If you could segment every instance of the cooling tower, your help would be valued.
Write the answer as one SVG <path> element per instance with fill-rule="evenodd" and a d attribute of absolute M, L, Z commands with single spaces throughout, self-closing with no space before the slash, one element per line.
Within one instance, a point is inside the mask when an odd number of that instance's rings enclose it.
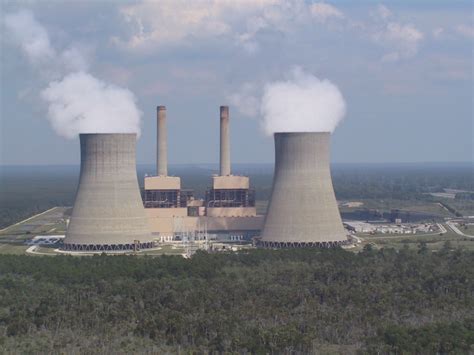
<path fill-rule="evenodd" d="M 152 247 L 152 238 L 140 195 L 137 178 L 135 156 L 136 134 L 80 134 L 81 162 L 80 179 L 72 214 L 64 242 L 64 249 L 71 251 L 120 251 L 133 250 Z"/>
<path fill-rule="evenodd" d="M 331 178 L 329 162 L 330 150 L 330 133 L 324 132 L 312 133 L 275 133 L 275 167 L 272 193 L 260 241 L 261 246 L 274 248 L 309 247 L 330 247 L 347 243 L 347 238 L 338 209 Z"/>

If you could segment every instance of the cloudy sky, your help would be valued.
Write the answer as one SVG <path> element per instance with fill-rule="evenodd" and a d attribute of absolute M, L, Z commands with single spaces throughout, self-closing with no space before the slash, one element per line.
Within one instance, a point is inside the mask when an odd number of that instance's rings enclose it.
<path fill-rule="evenodd" d="M 268 107 L 268 92 L 273 82 L 287 83 L 297 71 L 329 85 L 342 94 L 344 101 L 338 112 L 345 117 L 334 131 L 332 158 L 334 162 L 388 162 L 473 161 L 473 48 L 474 40 L 473 9 L 471 1 L 342 1 L 324 2 L 296 0 L 194 0 L 116 1 L 3 1 L 1 12 L 1 89 L 0 164 L 79 164 L 79 151 L 77 133 L 92 126 L 106 127 L 117 126 L 117 132 L 140 126 L 137 156 L 138 163 L 153 163 L 155 158 L 155 111 L 157 105 L 167 105 L 168 116 L 169 163 L 213 163 L 218 161 L 219 105 L 229 104 L 231 117 L 232 161 L 242 163 L 273 162 L 273 140 L 267 133 L 265 115 L 285 105 Z"/>

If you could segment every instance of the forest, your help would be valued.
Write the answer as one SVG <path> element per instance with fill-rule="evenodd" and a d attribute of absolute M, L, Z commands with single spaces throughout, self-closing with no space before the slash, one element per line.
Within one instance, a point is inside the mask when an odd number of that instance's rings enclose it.
<path fill-rule="evenodd" d="M 444 188 L 474 191 L 472 176 L 474 168 L 472 164 L 427 164 L 338 164 L 332 165 L 332 175 L 337 199 L 375 199 L 437 202 L 436 198 L 427 194 L 431 192 L 442 192 Z M 72 206 L 79 175 L 79 166 L 58 166 L 0 167 L 0 229 L 55 206 Z M 195 196 L 199 198 L 204 197 L 206 189 L 210 187 L 212 174 L 216 172 L 214 165 L 199 166 L 183 165 L 171 165 L 170 174 L 182 177 L 183 188 L 194 190 Z M 271 193 L 273 167 L 269 164 L 237 164 L 233 167 L 235 174 L 241 174 L 250 176 L 252 187 L 256 190 L 257 201 L 267 201 Z M 470 193 L 460 193 L 458 198 L 467 214 L 474 214 L 474 204 Z M 154 173 L 154 165 L 138 165 L 138 184 L 142 184 L 145 173 Z M 446 205 L 448 209 L 452 209 L 452 202 L 440 201 Z M 453 216 L 458 212 L 453 209 Z"/>
<path fill-rule="evenodd" d="M 421 243 L 418 250 L 371 249 L 370 245 L 358 254 L 339 249 L 329 250 L 251 250 L 246 252 L 213 254 L 199 252 L 190 259 L 173 256 L 150 257 L 97 255 L 92 257 L 74 257 L 70 256 L 42 257 L 0 255 L 0 353 L 74 353 L 179 352 L 188 353 L 229 352 L 265 354 L 270 353 L 373 353 L 466 354 L 474 352 L 474 252 L 452 249 L 447 245 L 440 252 L 432 253 Z"/>

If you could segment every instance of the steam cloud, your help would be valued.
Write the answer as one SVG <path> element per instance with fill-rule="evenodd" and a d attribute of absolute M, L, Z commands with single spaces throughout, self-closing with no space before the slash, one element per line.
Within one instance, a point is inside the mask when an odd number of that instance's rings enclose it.
<path fill-rule="evenodd" d="M 134 94 L 128 90 L 101 81 L 87 73 L 81 72 L 68 74 L 62 81 L 51 82 L 48 87 L 41 92 L 41 96 L 49 105 L 48 116 L 55 131 L 62 136 L 69 138 L 74 138 L 80 133 L 110 133 L 112 129 L 114 133 L 120 133 L 137 132 L 138 123 L 141 113 L 136 107 Z"/>
<path fill-rule="evenodd" d="M 270 83 L 265 86 L 260 109 L 262 116 L 262 127 L 266 134 L 270 135 L 276 132 L 333 132 L 346 113 L 346 105 L 343 97 L 337 86 L 327 80 L 321 80 L 309 73 L 304 72 L 301 68 L 297 67 L 292 72 L 289 80 Z"/>
<path fill-rule="evenodd" d="M 88 64 L 84 49 L 76 46 L 59 51 L 52 46 L 47 30 L 36 20 L 31 12 L 23 10 L 18 12 L 5 15 L 4 22 L 7 31 L 15 42 L 19 45 L 34 68 L 38 70 L 42 77 L 50 81 L 47 87 L 41 91 L 40 96 L 48 105 L 48 118 L 54 130 L 60 135 L 67 138 L 74 138 L 80 133 L 135 133 L 140 134 L 140 121 L 142 113 L 136 106 L 136 99 L 133 93 L 127 89 L 103 82 L 87 72 Z"/>

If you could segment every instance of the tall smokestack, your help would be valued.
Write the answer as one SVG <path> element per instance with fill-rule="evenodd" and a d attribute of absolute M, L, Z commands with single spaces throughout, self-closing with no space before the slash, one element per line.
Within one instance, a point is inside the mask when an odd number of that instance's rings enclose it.
<path fill-rule="evenodd" d="M 157 109 L 157 164 L 156 162 L 157 168 L 157 176 L 168 176 L 167 165 L 167 145 L 166 122 L 166 106 L 158 106 Z"/>
<path fill-rule="evenodd" d="M 72 251 L 122 251 L 133 250 L 138 244 L 139 248 L 152 248 L 152 238 L 140 193 L 137 177 L 135 156 L 136 134 L 121 133 L 123 134 L 80 134 L 81 158 L 80 178 L 73 209 L 64 242 L 64 249 Z"/>
<path fill-rule="evenodd" d="M 226 176 L 231 174 L 230 159 L 230 149 L 229 126 L 229 106 L 221 106 L 220 109 L 220 176 Z"/>
<path fill-rule="evenodd" d="M 272 193 L 262 233 L 260 244 L 266 247 L 330 247 L 346 243 L 347 239 L 338 208 L 333 188 L 330 171 L 330 132 L 309 132 L 307 133 L 275 133 L 275 168 L 273 182 Z"/>

